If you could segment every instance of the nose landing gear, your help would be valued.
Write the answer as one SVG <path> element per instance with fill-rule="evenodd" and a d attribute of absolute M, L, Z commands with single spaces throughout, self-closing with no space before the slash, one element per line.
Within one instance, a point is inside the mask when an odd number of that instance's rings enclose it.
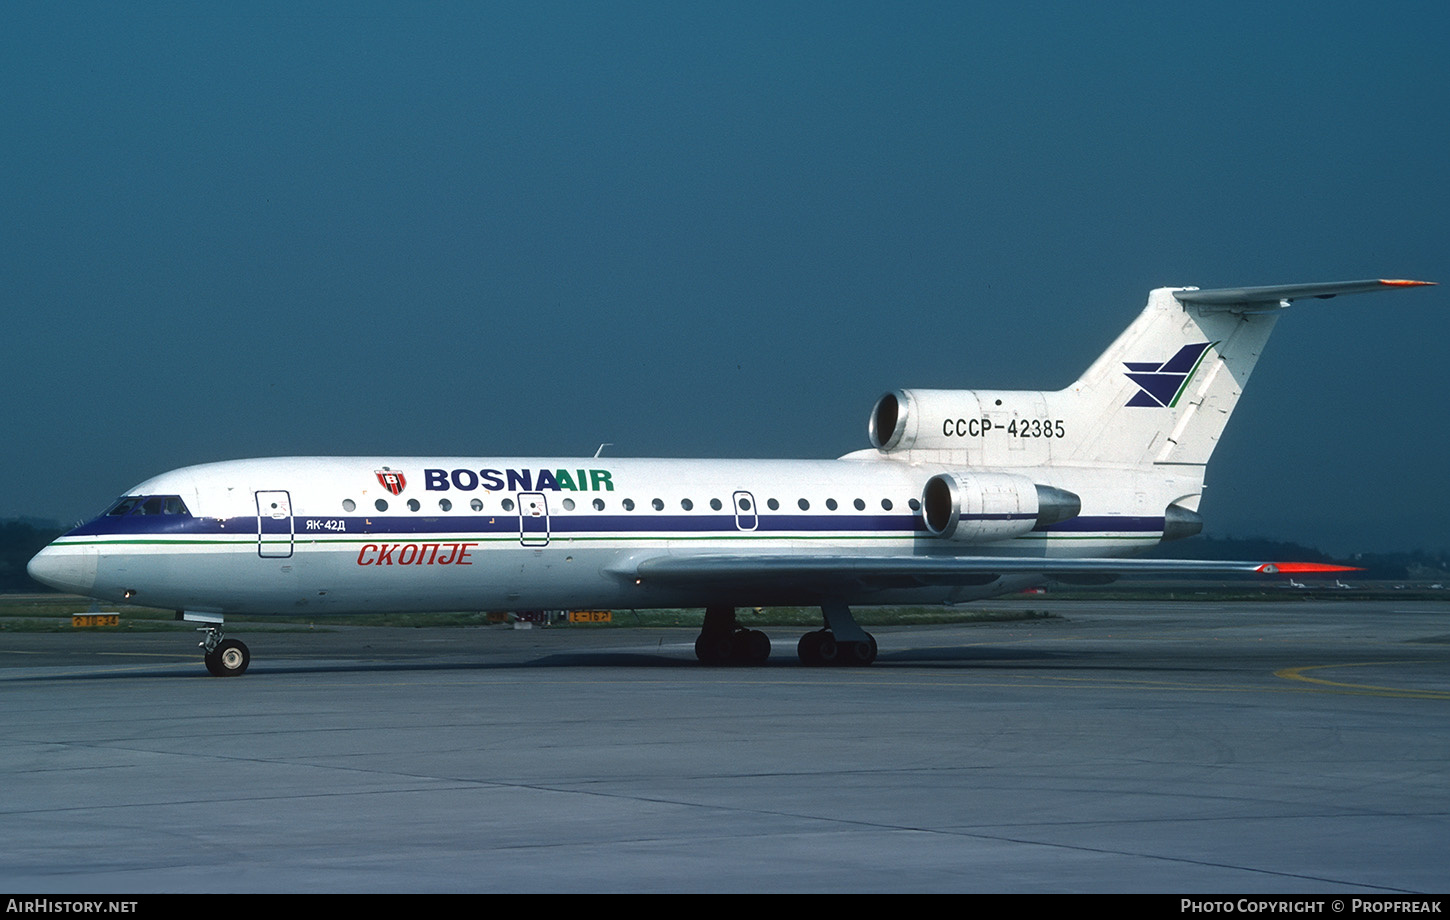
<path fill-rule="evenodd" d="M 250 654 L 246 645 L 239 640 L 225 639 L 216 643 L 215 647 L 207 649 L 204 659 L 208 671 L 215 677 L 238 676 L 246 671 L 250 661 Z M 211 638 L 200 644 L 205 648 Z M 209 633 L 214 631 L 209 629 Z"/>
<path fill-rule="evenodd" d="M 177 619 L 208 624 L 197 629 L 206 634 L 199 645 L 204 651 L 204 662 L 208 672 L 214 676 L 238 676 L 246 672 L 250 662 L 250 652 L 246 645 L 238 640 L 224 638 L 222 628 L 223 618 L 219 615 L 178 611 Z"/>

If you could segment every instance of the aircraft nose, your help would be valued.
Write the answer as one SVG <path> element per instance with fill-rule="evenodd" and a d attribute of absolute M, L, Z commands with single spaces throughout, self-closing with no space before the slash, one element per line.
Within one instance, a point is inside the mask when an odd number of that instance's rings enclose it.
<path fill-rule="evenodd" d="M 44 584 L 61 591 L 83 594 L 89 593 L 96 581 L 98 554 L 94 547 L 82 547 L 51 544 L 31 559 L 27 566 L 27 570 L 31 577 Z"/>

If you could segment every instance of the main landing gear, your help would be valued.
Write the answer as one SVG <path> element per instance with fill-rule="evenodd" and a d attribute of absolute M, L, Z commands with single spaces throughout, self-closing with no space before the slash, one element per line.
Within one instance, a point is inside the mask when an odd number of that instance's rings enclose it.
<path fill-rule="evenodd" d="M 209 673 L 217 677 L 238 676 L 246 672 L 250 662 L 250 651 L 240 640 L 223 638 L 222 623 L 220 616 L 183 614 L 180 619 L 204 622 L 209 624 L 198 629 L 206 634 L 199 646 L 204 649 L 204 662 Z"/>
<path fill-rule="evenodd" d="M 762 631 L 749 629 L 738 623 L 733 607 L 707 607 L 701 633 L 695 643 L 696 656 L 702 663 L 710 665 L 740 664 L 755 665 L 763 664 L 769 657 L 771 646 L 769 638 Z"/>
<path fill-rule="evenodd" d="M 826 628 L 806 634 L 798 644 L 798 655 L 801 663 L 810 666 L 834 665 L 863 666 L 874 663 L 877 656 L 877 644 L 874 637 L 862 630 L 843 601 L 833 600 L 821 604 Z"/>
<path fill-rule="evenodd" d="M 823 629 L 805 634 L 799 641 L 797 649 L 801 663 L 810 666 L 843 665 L 870 665 L 877 657 L 877 642 L 868 632 L 865 641 L 839 641 L 831 630 Z"/>
<path fill-rule="evenodd" d="M 805 634 L 798 643 L 797 651 L 800 662 L 808 666 L 843 665 L 870 665 L 877 657 L 877 640 L 860 628 L 844 603 L 832 601 L 822 605 L 825 628 Z M 761 665 L 768 659 L 771 647 L 768 637 L 762 632 L 744 627 L 737 621 L 734 607 L 707 607 L 703 628 L 695 644 L 696 657 L 703 663 L 709 665 Z"/>

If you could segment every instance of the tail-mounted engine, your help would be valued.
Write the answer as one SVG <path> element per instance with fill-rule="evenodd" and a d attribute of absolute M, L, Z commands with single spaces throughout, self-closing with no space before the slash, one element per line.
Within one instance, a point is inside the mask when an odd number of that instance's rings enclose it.
<path fill-rule="evenodd" d="M 1037 391 L 928 390 L 908 390 L 889 391 L 879 398 L 870 415 L 868 428 L 871 445 L 882 452 L 901 452 L 913 450 L 972 450 L 991 443 L 1014 442 L 1020 445 L 1046 443 L 1062 439 L 1068 432 L 1062 413 L 1052 411 L 1055 395 Z"/>
<path fill-rule="evenodd" d="M 1040 526 L 1046 526 L 1073 518 L 1081 512 L 1081 500 L 1076 494 L 1054 487 L 1037 484 L 1023 476 L 994 472 L 952 473 L 934 475 L 925 485 L 922 502 L 924 521 L 929 532 L 942 539 L 968 543 L 989 542 L 1025 534 Z"/>

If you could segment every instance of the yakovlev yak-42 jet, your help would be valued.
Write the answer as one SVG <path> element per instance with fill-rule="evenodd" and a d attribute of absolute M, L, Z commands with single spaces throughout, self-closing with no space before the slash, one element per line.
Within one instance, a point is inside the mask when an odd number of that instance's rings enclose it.
<path fill-rule="evenodd" d="M 797 654 L 804 664 L 871 664 L 878 647 L 852 616 L 851 606 L 954 603 L 1012 592 L 1047 581 L 1101 581 L 1122 574 L 1343 571 L 1330 566 L 1121 558 L 1198 532 L 1206 466 L 1280 312 L 1294 300 L 1418 286 L 1429 282 L 1368 280 L 1234 289 L 1161 288 L 1151 292 L 1146 309 L 1074 383 L 1059 391 L 897 390 L 879 397 L 868 419 L 871 448 L 824 461 L 406 457 L 307 457 L 221 462 L 188 467 L 143 481 L 99 516 L 58 538 L 28 564 L 31 576 L 62 591 L 177 610 L 179 618 L 205 623 L 205 663 L 213 675 L 240 675 L 250 664 L 246 645 L 221 633 L 226 614 L 318 615 L 413 611 L 705 607 L 696 653 L 703 663 L 760 663 L 770 654 L 770 639 L 737 623 L 734 610 L 742 606 L 819 605 L 824 627 L 800 638 Z"/>

